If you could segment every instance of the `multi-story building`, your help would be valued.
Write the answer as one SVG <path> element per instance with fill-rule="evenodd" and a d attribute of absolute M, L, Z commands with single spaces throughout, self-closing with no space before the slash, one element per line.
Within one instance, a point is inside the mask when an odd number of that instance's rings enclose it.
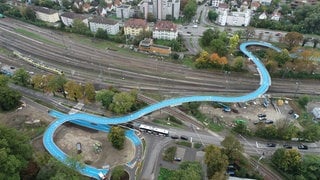
<path fill-rule="evenodd" d="M 251 18 L 251 11 L 250 9 L 246 9 L 243 11 L 231 11 L 229 10 L 227 5 L 225 4 L 220 4 L 218 10 L 219 17 L 217 23 L 223 26 L 227 25 L 234 26 L 248 26 L 250 22 Z"/>
<path fill-rule="evenodd" d="M 129 20 L 125 22 L 124 29 L 124 34 L 127 35 L 132 36 L 136 36 L 140 34 L 141 32 L 145 31 L 149 31 L 149 27 L 146 21 L 147 20 L 141 19 L 129 19 Z"/>
<path fill-rule="evenodd" d="M 172 40 L 177 38 L 178 37 L 178 33 L 176 24 L 175 24 L 170 21 L 158 21 L 155 26 L 154 29 L 153 34 L 153 38 L 155 39 L 159 39 Z"/>
<path fill-rule="evenodd" d="M 66 12 L 60 15 L 60 16 L 62 23 L 66 26 L 72 26 L 73 23 L 75 19 L 78 19 L 82 21 L 87 27 L 89 26 L 88 23 L 88 19 L 84 16 L 83 15 L 72 12 Z"/>
<path fill-rule="evenodd" d="M 108 34 L 114 35 L 118 33 L 119 31 L 119 23 L 116 21 L 99 16 L 98 16 L 89 20 L 89 26 L 91 31 L 96 33 L 99 28 L 104 30 L 107 31 Z"/>
<path fill-rule="evenodd" d="M 144 15 L 145 18 L 147 18 L 147 14 L 150 13 L 152 13 L 157 19 L 161 20 L 165 20 L 167 17 L 167 15 L 171 16 L 171 18 L 179 19 L 180 9 L 180 0 L 142 0 L 138 5 L 140 9 L 140 10 Z"/>
<path fill-rule="evenodd" d="M 224 3 L 224 0 L 211 0 L 212 6 L 217 8 L 217 6 L 218 8 L 220 3 Z"/>
<path fill-rule="evenodd" d="M 60 20 L 59 16 L 58 11 L 52 9 L 46 8 L 45 7 L 33 6 L 33 10 L 34 10 L 36 14 L 36 18 L 43 21 L 51 23 L 54 23 Z"/>
<path fill-rule="evenodd" d="M 121 5 L 117 7 L 116 8 L 116 16 L 117 18 L 126 19 L 130 17 L 130 12 L 131 6 L 129 5 L 123 5 L 125 4 Z"/>

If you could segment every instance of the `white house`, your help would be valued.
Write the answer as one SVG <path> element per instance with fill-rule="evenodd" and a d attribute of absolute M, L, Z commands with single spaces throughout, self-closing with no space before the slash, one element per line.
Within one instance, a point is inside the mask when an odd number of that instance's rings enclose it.
<path fill-rule="evenodd" d="M 271 17 L 271 20 L 278 21 L 280 20 L 281 15 L 282 14 L 278 12 L 274 12 Z"/>
<path fill-rule="evenodd" d="M 158 21 L 155 26 L 154 29 L 153 34 L 153 38 L 155 39 L 159 39 L 172 40 L 177 38 L 178 37 L 178 33 L 176 24 L 175 24 L 170 21 Z"/>
<path fill-rule="evenodd" d="M 130 16 L 130 12 L 131 6 L 129 5 L 121 5 L 117 7 L 116 8 L 116 17 L 119 18 L 124 19 L 128 19 Z"/>
<path fill-rule="evenodd" d="M 119 23 L 116 21 L 99 16 L 98 16 L 89 20 L 89 26 L 91 31 L 96 33 L 99 28 L 104 30 L 107 31 L 108 34 L 115 35 L 119 32 Z"/>
<path fill-rule="evenodd" d="M 60 16 L 62 23 L 66 26 L 72 26 L 73 23 L 75 19 L 79 19 L 83 21 L 82 22 L 88 27 L 89 26 L 88 23 L 88 19 L 84 16 L 83 15 L 72 12 L 66 12 L 60 15 Z"/>
<path fill-rule="evenodd" d="M 267 19 L 267 16 L 265 12 L 264 12 L 258 17 L 260 20 Z"/>
<path fill-rule="evenodd" d="M 232 11 L 230 12 L 226 4 L 220 4 L 218 10 L 218 14 L 219 14 L 217 23 L 223 26 L 227 25 L 234 26 L 248 26 L 250 22 L 251 18 L 251 11 L 250 9 L 246 9 L 243 11 Z"/>
<path fill-rule="evenodd" d="M 43 21 L 51 23 L 54 23 L 60 20 L 59 16 L 58 11 L 52 9 L 46 8 L 45 7 L 33 6 L 33 10 L 34 10 L 36 14 L 36 18 Z"/>
<path fill-rule="evenodd" d="M 263 5 L 267 5 L 267 6 L 271 5 L 272 0 L 259 0 L 260 4 Z"/>

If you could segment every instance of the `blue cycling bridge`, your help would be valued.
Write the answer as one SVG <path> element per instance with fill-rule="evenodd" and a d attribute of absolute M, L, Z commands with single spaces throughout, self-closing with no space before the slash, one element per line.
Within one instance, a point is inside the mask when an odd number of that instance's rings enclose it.
<path fill-rule="evenodd" d="M 213 101 L 218 102 L 245 102 L 259 97 L 264 94 L 268 90 L 271 83 L 271 79 L 269 74 L 267 70 L 261 61 L 249 51 L 247 49 L 248 46 L 261 46 L 270 48 L 280 53 L 281 49 L 275 47 L 271 44 L 266 42 L 256 41 L 248 41 L 250 42 L 245 42 L 240 45 L 240 49 L 256 66 L 260 76 L 260 84 L 259 88 L 254 91 L 244 95 L 240 96 L 231 97 L 219 96 L 191 96 L 181 97 L 165 100 L 155 104 L 153 104 L 138 111 L 128 115 L 120 117 L 109 118 L 107 117 L 102 117 L 84 113 L 80 113 L 69 115 L 61 114 L 57 112 L 52 112 L 57 119 L 57 120 L 51 123 L 45 132 L 43 139 L 43 143 L 48 152 L 57 159 L 62 162 L 68 165 L 66 160 L 68 157 L 54 142 L 53 138 L 57 129 L 64 123 L 69 122 L 75 123 L 82 126 L 107 132 L 109 131 L 109 125 L 120 124 L 129 122 L 139 118 L 147 114 L 165 107 L 182 105 L 182 103 L 193 102 Z M 100 179 L 99 174 L 107 174 L 110 169 L 100 169 L 87 165 L 83 167 L 77 169 L 80 173 L 89 177 Z M 126 136 L 130 139 L 130 135 Z"/>

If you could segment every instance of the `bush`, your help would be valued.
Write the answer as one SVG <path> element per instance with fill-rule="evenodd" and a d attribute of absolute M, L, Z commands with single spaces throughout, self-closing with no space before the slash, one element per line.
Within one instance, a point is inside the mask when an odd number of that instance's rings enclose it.
<path fill-rule="evenodd" d="M 167 148 L 164 153 L 163 158 L 163 160 L 171 162 L 173 161 L 175 156 L 177 147 L 176 146 L 172 146 L 172 147 Z"/>

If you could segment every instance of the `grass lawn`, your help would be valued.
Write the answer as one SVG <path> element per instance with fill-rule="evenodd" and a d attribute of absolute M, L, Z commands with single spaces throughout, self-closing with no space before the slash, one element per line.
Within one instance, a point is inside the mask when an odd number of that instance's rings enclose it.
<path fill-rule="evenodd" d="M 161 167 L 160 170 L 158 178 L 158 180 L 167 180 L 172 178 L 174 174 L 174 172 L 175 171 L 164 168 Z"/>
<path fill-rule="evenodd" d="M 186 147 L 190 147 L 193 145 L 188 141 L 180 141 L 176 142 L 176 144 L 181 145 Z"/>
<path fill-rule="evenodd" d="M 16 30 L 15 28 L 15 32 L 19 33 L 20 34 L 31 38 L 42 42 L 45 43 L 53 45 L 59 47 L 64 47 L 64 45 L 56 42 L 51 41 L 47 38 L 45 38 L 41 36 L 38 35 L 38 34 L 28 31 L 24 29 L 17 28 Z"/>

